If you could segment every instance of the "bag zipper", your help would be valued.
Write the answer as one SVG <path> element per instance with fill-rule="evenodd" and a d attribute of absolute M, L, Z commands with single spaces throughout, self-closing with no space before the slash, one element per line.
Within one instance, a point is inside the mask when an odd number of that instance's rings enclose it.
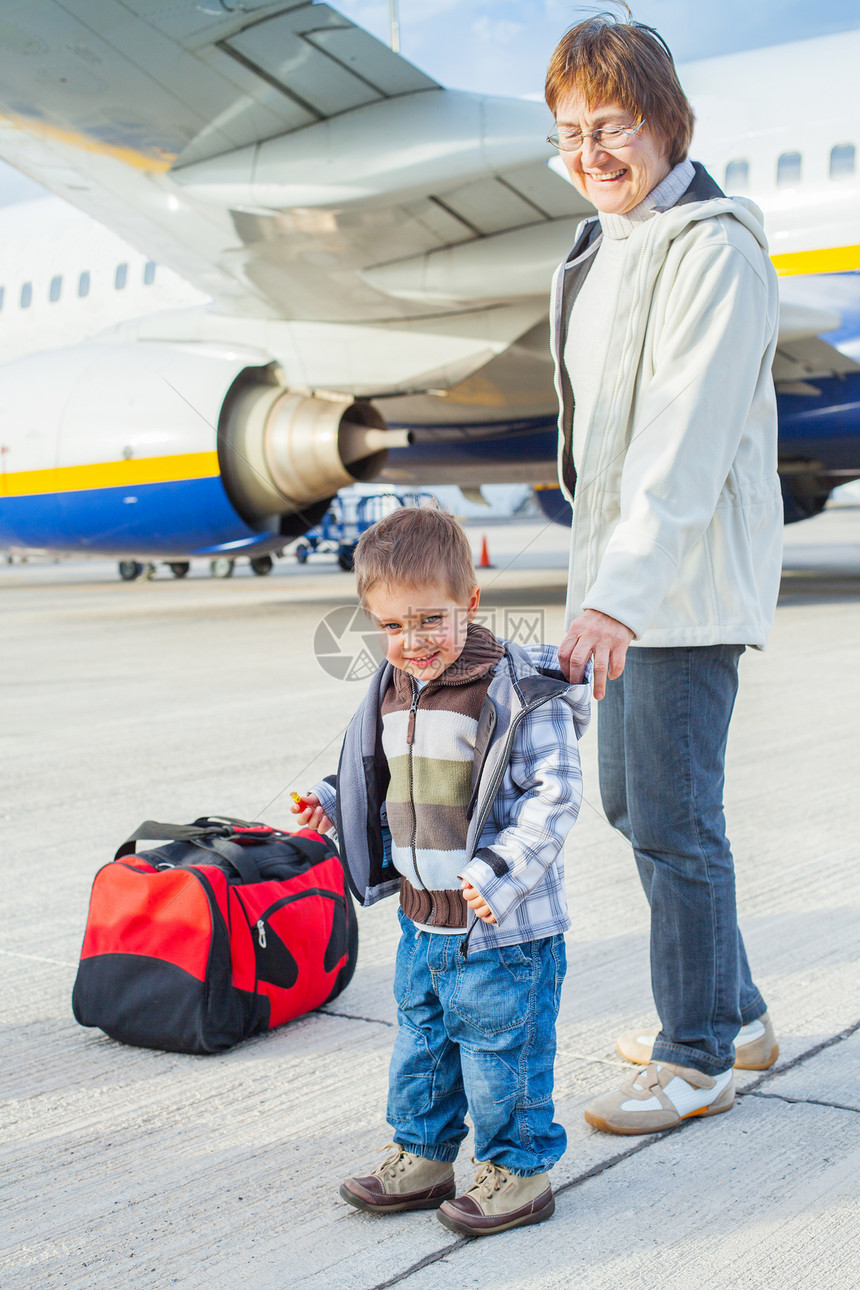
<path fill-rule="evenodd" d="M 256 922 L 255 926 L 259 947 L 264 950 L 267 946 L 266 931 L 266 922 L 272 914 L 282 907 L 299 900 L 312 896 L 318 896 L 330 899 L 346 906 L 346 900 L 344 896 L 337 892 L 325 889 L 311 888 L 279 899 L 266 909 Z"/>

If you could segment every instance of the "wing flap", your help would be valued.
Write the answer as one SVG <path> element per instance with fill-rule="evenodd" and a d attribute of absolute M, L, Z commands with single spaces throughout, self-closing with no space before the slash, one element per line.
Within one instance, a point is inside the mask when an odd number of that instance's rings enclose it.
<path fill-rule="evenodd" d="M 250 26 L 222 43 L 222 48 L 279 89 L 308 113 L 308 121 L 321 120 L 364 106 L 384 97 L 363 74 L 357 75 L 315 43 L 313 36 L 325 34 L 325 23 L 331 24 L 340 17 L 325 5 L 315 5 L 310 13 L 304 8 L 281 14 Z"/>

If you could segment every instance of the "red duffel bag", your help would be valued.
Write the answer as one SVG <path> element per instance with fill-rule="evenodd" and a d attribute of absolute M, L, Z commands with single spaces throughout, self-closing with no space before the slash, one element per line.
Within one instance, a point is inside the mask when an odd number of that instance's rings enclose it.
<path fill-rule="evenodd" d="M 72 1002 L 75 1017 L 82 1025 L 98 1027 L 116 1040 L 144 1047 L 196 1054 L 219 1052 L 254 1034 L 274 1028 L 333 999 L 346 987 L 355 969 L 358 942 L 356 917 L 337 850 L 329 839 L 308 829 L 292 834 L 226 817 L 202 817 L 189 826 L 145 822 L 96 875 Z M 170 844 L 135 855 L 137 841 L 170 839 Z"/>

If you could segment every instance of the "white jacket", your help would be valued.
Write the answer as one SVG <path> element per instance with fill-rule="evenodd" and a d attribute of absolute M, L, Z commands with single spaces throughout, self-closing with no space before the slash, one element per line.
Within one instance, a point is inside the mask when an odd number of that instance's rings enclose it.
<path fill-rule="evenodd" d="M 690 201 L 690 196 L 630 231 L 633 272 L 622 280 L 597 401 L 572 413 L 572 455 L 577 475 L 573 509 L 567 623 L 587 607 L 602 611 L 632 628 L 638 645 L 657 647 L 738 643 L 763 647 L 773 618 L 781 569 L 783 510 L 777 471 L 777 412 L 771 370 L 778 329 L 778 293 L 758 208 L 742 199 L 717 198 Z M 560 303 L 566 266 L 561 265 L 553 281 L 553 351 L 560 404 L 560 480 L 564 454 L 571 451 L 569 381 L 559 368 L 562 330 Z"/>

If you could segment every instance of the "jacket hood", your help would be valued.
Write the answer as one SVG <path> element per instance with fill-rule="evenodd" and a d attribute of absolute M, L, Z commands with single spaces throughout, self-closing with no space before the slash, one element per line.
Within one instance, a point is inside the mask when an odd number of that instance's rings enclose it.
<path fill-rule="evenodd" d="M 733 217 L 747 229 L 767 253 L 768 247 L 764 229 L 764 217 L 760 208 L 748 198 L 720 196 L 702 201 L 677 204 L 661 212 L 658 218 L 648 222 L 643 228 L 656 224 L 667 242 L 673 240 L 683 228 L 699 220 L 725 216 Z"/>

